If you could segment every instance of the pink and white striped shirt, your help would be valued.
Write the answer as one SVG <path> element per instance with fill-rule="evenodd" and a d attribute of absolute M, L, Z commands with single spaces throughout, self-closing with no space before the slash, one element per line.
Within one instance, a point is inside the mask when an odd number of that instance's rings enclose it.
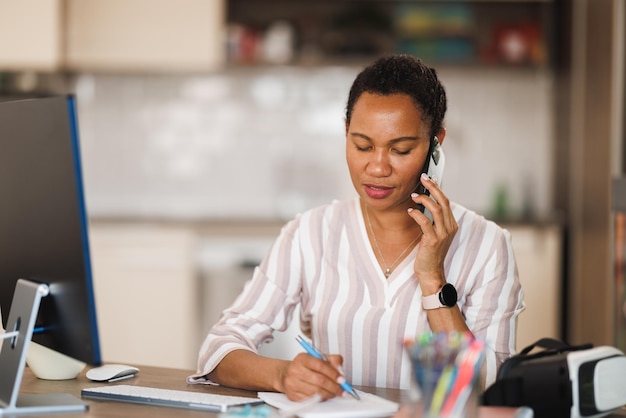
<path fill-rule="evenodd" d="M 300 324 L 303 334 L 309 336 L 322 352 L 342 354 L 346 378 L 355 385 L 400 388 L 409 388 L 411 368 L 402 343 L 430 329 L 426 314 L 421 307 L 421 291 L 413 267 L 417 247 L 402 260 L 388 279 L 384 276 L 369 241 L 359 199 L 355 199 L 339 201 L 307 211 L 285 225 L 273 246 L 237 299 L 210 331 L 200 350 L 196 378 L 201 378 L 211 372 L 228 352 L 238 349 L 256 351 L 264 342 L 271 341 L 273 331 L 287 329 L 296 305 L 301 304 Z M 488 350 L 485 360 L 486 384 L 494 382 L 499 364 L 514 353 L 517 317 L 524 308 L 523 295 L 519 281 L 509 233 L 492 222 L 459 205 L 451 204 L 459 228 L 445 260 L 445 273 L 448 282 L 454 284 L 458 293 L 458 304 L 472 333 L 487 342 Z"/>

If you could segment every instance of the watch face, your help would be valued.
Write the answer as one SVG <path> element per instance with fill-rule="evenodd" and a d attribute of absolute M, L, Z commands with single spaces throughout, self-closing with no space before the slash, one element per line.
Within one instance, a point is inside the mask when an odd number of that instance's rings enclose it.
<path fill-rule="evenodd" d="M 449 307 L 455 306 L 457 299 L 457 293 L 455 288 L 452 284 L 448 283 L 442 287 L 439 296 L 440 300 L 443 305 Z"/>

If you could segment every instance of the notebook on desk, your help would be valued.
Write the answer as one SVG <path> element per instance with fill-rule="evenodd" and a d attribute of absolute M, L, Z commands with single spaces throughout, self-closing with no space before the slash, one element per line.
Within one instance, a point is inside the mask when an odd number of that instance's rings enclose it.
<path fill-rule="evenodd" d="M 256 398 L 178 390 L 164 389 L 140 386 L 128 385 L 110 385 L 106 386 L 96 387 L 82 389 L 81 394 L 83 398 L 118 401 L 151 405 L 182 408 L 218 412 L 226 412 L 232 407 L 262 403 L 262 399 Z"/>
<path fill-rule="evenodd" d="M 399 404 L 369 393 L 357 391 L 361 399 L 357 400 L 349 396 L 337 397 L 311 406 L 304 410 L 298 412 L 297 416 L 303 418 L 373 418 L 390 417 L 399 410 Z M 281 393 L 267 392 L 259 392 L 259 397 L 268 404 L 277 408 L 282 411 L 289 411 L 298 409 L 298 402 L 290 401 L 287 396 Z"/>

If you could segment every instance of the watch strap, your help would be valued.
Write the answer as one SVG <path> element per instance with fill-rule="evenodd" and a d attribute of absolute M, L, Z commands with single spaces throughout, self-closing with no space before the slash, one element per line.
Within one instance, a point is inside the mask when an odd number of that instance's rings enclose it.
<path fill-rule="evenodd" d="M 422 296 L 422 305 L 424 310 L 430 310 L 440 308 L 446 306 L 441 302 L 440 298 L 441 290 L 440 290 L 434 294 L 426 296 Z"/>
<path fill-rule="evenodd" d="M 457 299 L 457 294 L 456 290 L 452 284 L 446 283 L 434 294 L 426 296 L 422 296 L 422 305 L 424 310 L 430 310 L 445 307 L 452 307 L 456 305 Z"/>

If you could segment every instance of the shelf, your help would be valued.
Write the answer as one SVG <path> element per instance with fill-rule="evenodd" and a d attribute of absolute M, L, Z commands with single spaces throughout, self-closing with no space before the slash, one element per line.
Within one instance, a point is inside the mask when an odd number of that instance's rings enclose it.
<path fill-rule="evenodd" d="M 390 53 L 407 53 L 419 56 L 432 65 L 459 65 L 545 67 L 550 65 L 554 54 L 551 30 L 554 26 L 553 0 L 473 0 L 467 1 L 437 0 L 419 1 L 385 0 L 321 1 L 266 0 L 261 10 L 255 0 L 229 0 L 227 7 L 227 22 L 229 29 L 228 57 L 231 64 L 244 65 L 263 63 L 291 64 L 296 63 L 314 64 L 348 61 L 370 61 L 374 57 Z M 278 60 L 266 57 L 265 52 L 271 48 L 286 51 Z M 278 24 L 281 36 L 271 38 Z"/>

